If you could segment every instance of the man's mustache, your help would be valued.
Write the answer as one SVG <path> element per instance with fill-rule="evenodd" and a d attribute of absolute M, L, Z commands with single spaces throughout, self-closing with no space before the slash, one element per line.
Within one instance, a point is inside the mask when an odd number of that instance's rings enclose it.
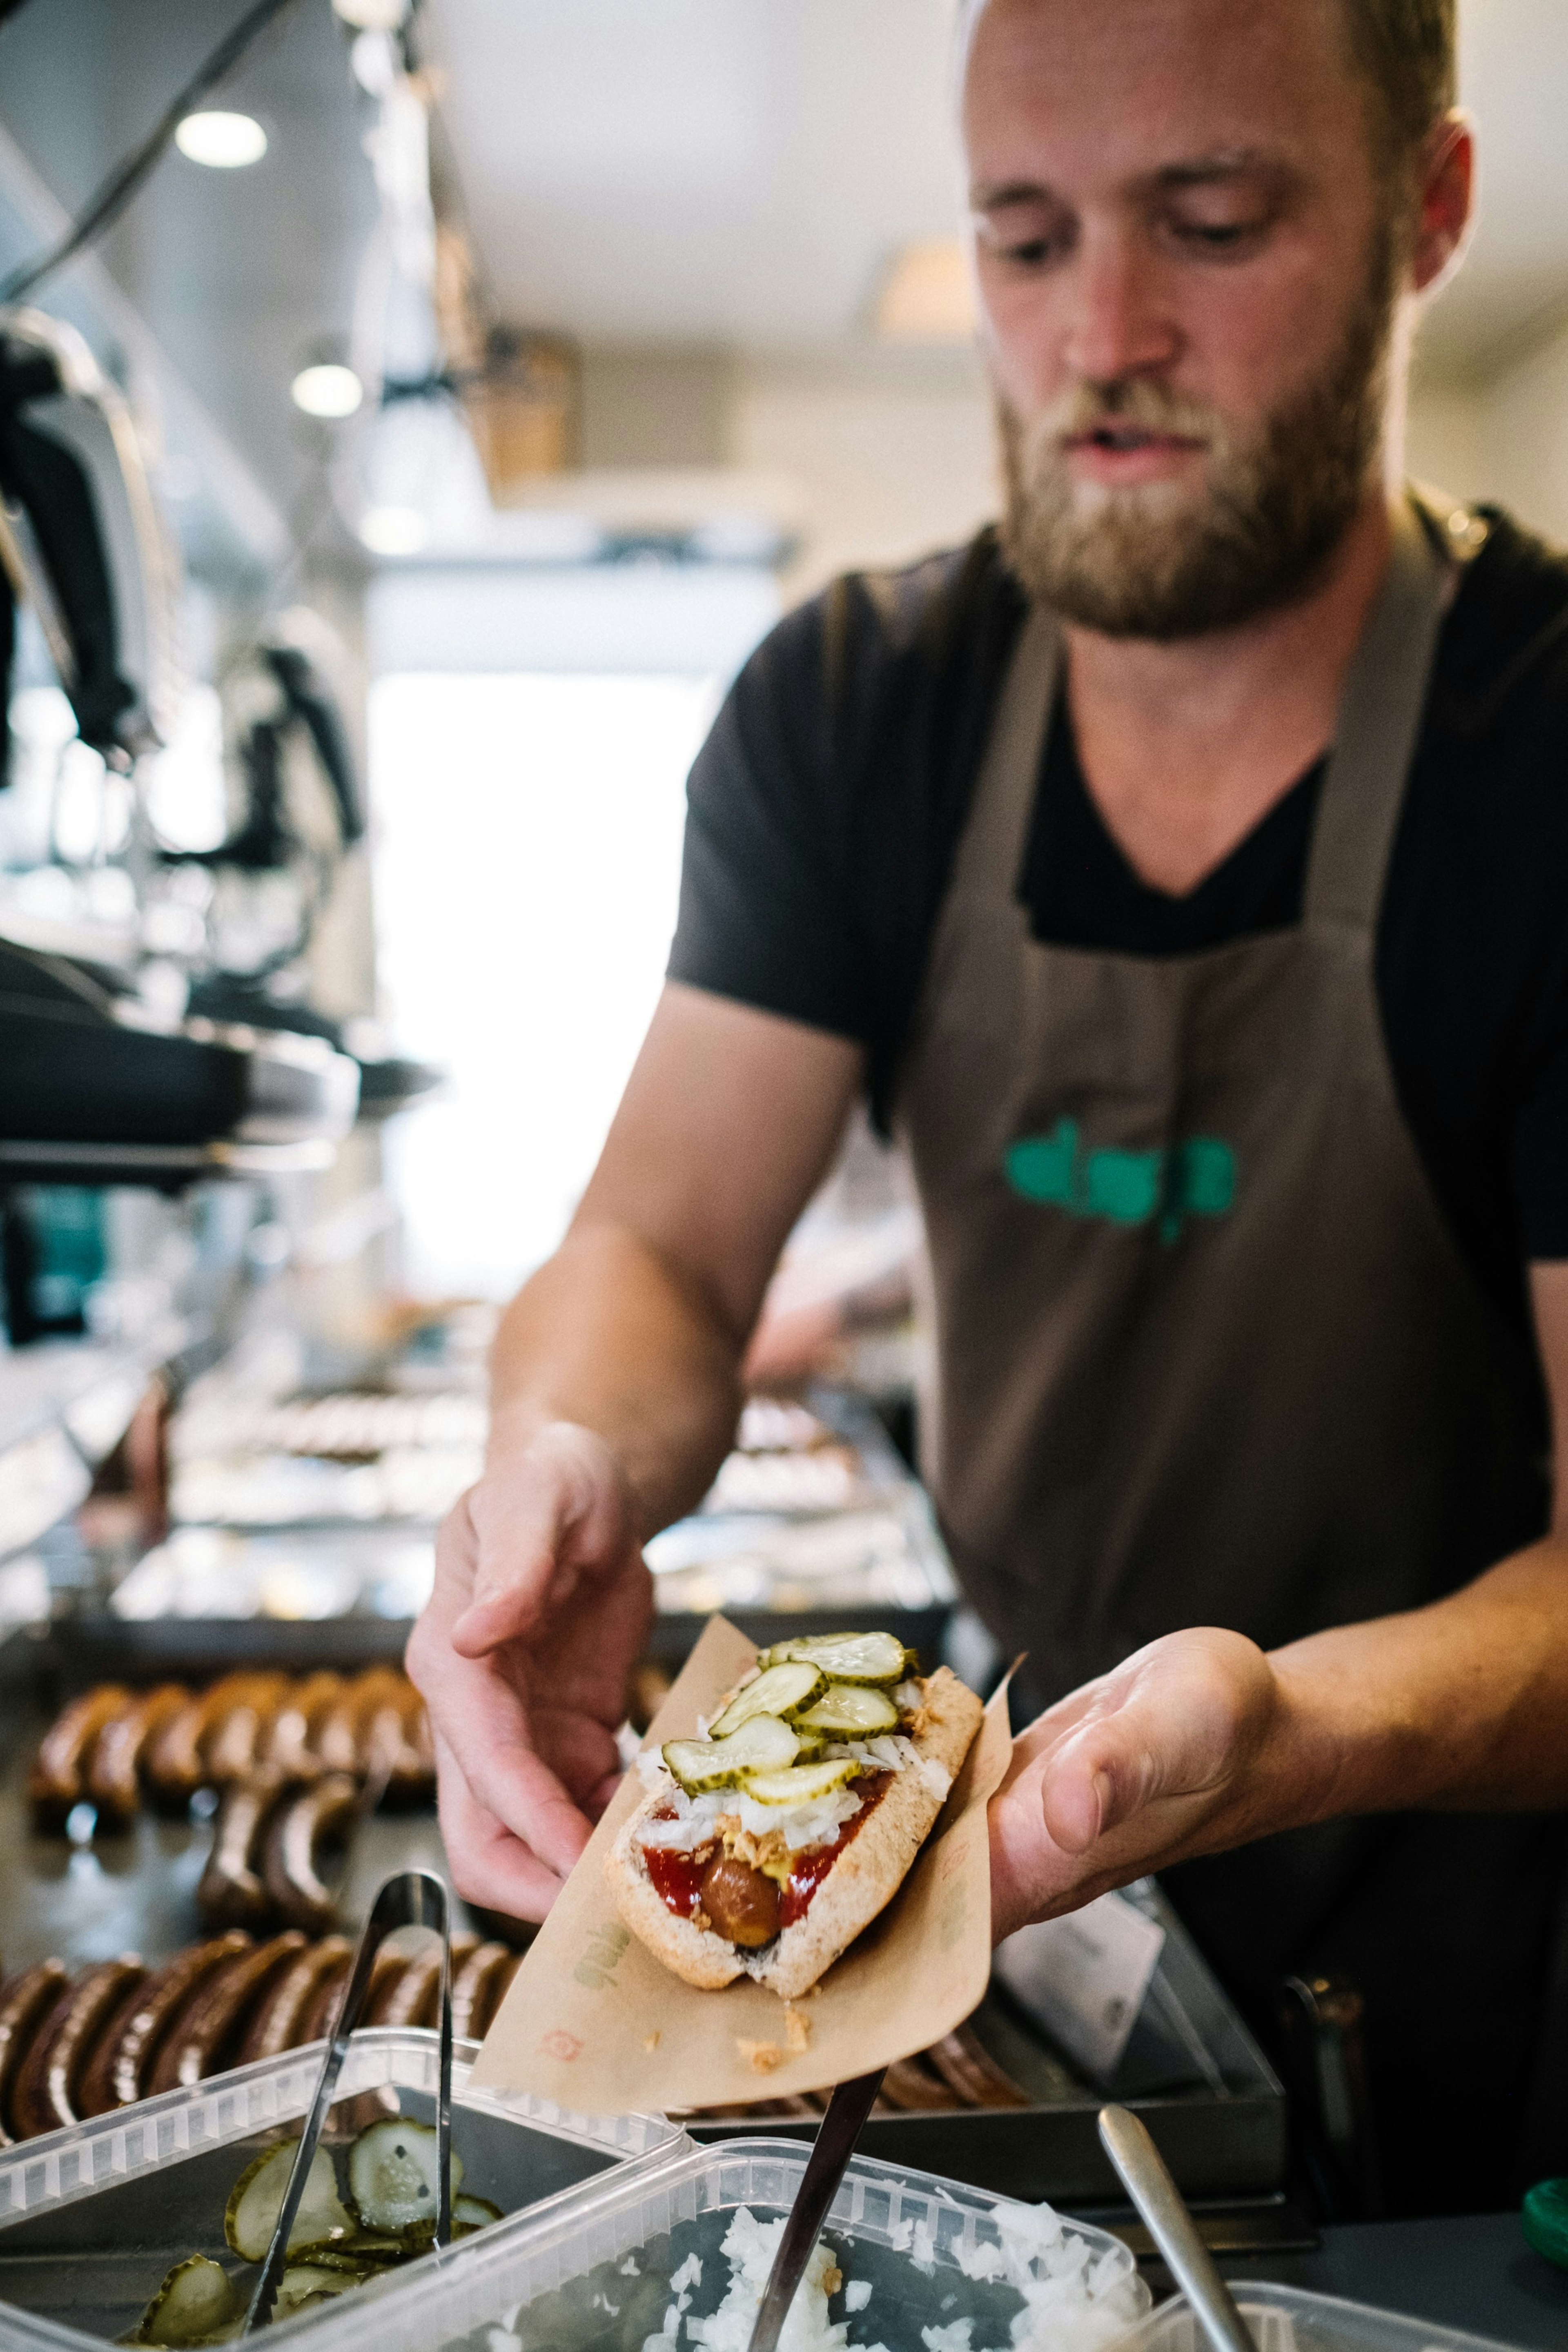
<path fill-rule="evenodd" d="M 1020 446 L 1030 460 L 1058 456 L 1067 444 L 1092 434 L 1099 427 L 1110 422 L 1154 434 L 1200 442 L 1214 452 L 1224 452 L 1234 438 L 1223 416 L 1211 405 L 1182 396 L 1147 376 L 1099 381 L 1079 381 L 1047 404 L 1026 416 L 1009 403 L 1008 409 Z"/>

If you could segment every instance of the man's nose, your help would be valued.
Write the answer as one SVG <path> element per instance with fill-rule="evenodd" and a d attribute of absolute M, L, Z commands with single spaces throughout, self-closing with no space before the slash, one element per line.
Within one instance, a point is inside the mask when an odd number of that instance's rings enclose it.
<path fill-rule="evenodd" d="M 1109 383 L 1168 367 L 1177 356 L 1181 336 L 1161 300 L 1160 274 L 1130 235 L 1113 232 L 1085 237 L 1072 264 L 1072 303 L 1063 356 L 1072 373 L 1084 382 Z"/>

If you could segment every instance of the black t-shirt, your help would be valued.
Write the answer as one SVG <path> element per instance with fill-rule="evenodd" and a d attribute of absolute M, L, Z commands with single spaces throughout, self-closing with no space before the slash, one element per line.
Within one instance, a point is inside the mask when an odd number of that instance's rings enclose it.
<path fill-rule="evenodd" d="M 968 547 L 892 574 L 850 576 L 784 619 L 742 671 L 693 769 L 672 978 L 858 1041 L 868 1051 L 872 1110 L 885 1125 L 943 892 L 1024 603 L 988 530 Z M 1540 1420 L 1525 1275 L 1530 1261 L 1568 1259 L 1568 561 L 1486 509 L 1491 530 L 1447 612 L 1377 928 L 1376 984 L 1395 1089 L 1430 1182 L 1461 1252 L 1512 1339 Z M 1322 767 L 1313 768 L 1195 890 L 1177 898 L 1141 881 L 1105 827 L 1082 778 L 1065 708 L 1051 727 L 1017 889 L 1042 941 L 1152 956 L 1186 954 L 1299 922 Z"/>

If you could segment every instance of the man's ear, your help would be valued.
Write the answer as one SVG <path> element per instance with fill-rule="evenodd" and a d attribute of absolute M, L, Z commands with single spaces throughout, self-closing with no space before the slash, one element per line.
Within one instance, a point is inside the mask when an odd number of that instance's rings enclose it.
<path fill-rule="evenodd" d="M 1425 292 L 1435 287 L 1452 267 L 1460 252 L 1471 217 L 1474 193 L 1475 145 L 1469 117 L 1458 110 L 1447 113 L 1427 136 L 1418 163 L 1418 214 L 1411 264 L 1415 291 Z"/>

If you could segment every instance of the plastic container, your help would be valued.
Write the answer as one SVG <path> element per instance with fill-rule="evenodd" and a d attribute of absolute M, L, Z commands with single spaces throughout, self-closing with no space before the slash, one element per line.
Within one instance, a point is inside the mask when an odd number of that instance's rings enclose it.
<path fill-rule="evenodd" d="M 689 2343 L 689 2321 L 712 2313 L 730 2277 L 719 2251 L 737 2207 L 773 2221 L 794 2202 L 807 2156 L 794 2141 L 745 2141 L 696 2147 L 589 2184 L 552 2207 L 500 2225 L 392 2285 L 378 2285 L 325 2313 L 311 2334 L 311 2352 L 633 2352 L 660 2331 L 672 2300 L 669 2279 L 695 2252 L 702 2263 L 679 2343 Z M 880 2345 L 889 2352 L 926 2352 L 921 2331 L 973 2317 L 976 2348 L 1006 2345 L 1023 2297 L 1012 2287 L 967 2276 L 961 2263 L 1002 2242 L 1003 2228 L 1035 2225 L 1040 2210 L 862 2158 L 852 2160 L 824 2231 L 846 2279 L 871 2282 L 869 2306 L 850 2315 L 841 2289 L 830 2306 L 833 2320 L 847 2319 L 849 2347 Z M 1071 2352 L 1118 2342 L 1151 2303 L 1130 2251 L 1089 2224 L 1062 2221 L 1062 2240 L 1098 2277 L 1097 2328 L 1034 2337 L 1030 2352 Z"/>
<path fill-rule="evenodd" d="M 323 2050 L 319 2042 L 0 2152 L 0 2352 L 102 2343 L 132 2330 L 171 2265 L 187 2254 L 204 2252 L 241 2270 L 224 2242 L 223 2218 L 229 2193 L 251 2156 L 302 2118 L 315 2092 Z M 568 2115 L 542 2101 L 465 2090 L 477 2045 L 458 2042 L 454 2062 L 453 2146 L 465 2163 L 464 2186 L 514 2216 L 690 2145 L 661 2117 L 589 2118 Z M 377 2027 L 354 2035 L 326 2132 L 339 2147 L 381 2112 L 431 2120 L 437 2077 L 437 2036 L 428 2031 Z M 289 2325 L 307 2327 L 329 2314 L 314 2309 Z"/>
<path fill-rule="evenodd" d="M 1247 2282 L 1235 2286 L 1236 2299 L 1261 2352 L 1510 2352 L 1500 2341 L 1286 2286 Z M 1117 2347 L 1117 2352 L 1207 2352 L 1206 2339 L 1184 2296 L 1162 2305 Z"/>

